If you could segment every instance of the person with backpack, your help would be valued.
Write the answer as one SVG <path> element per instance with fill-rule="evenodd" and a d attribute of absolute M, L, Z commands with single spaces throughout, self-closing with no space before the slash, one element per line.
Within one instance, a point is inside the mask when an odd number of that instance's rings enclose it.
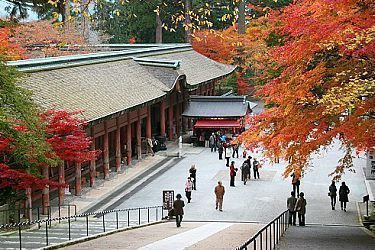
<path fill-rule="evenodd" d="M 250 180 L 250 166 L 247 161 L 248 160 L 245 160 L 242 165 L 241 167 L 242 179 L 244 183 L 245 186 L 247 181 L 249 178 Z"/>

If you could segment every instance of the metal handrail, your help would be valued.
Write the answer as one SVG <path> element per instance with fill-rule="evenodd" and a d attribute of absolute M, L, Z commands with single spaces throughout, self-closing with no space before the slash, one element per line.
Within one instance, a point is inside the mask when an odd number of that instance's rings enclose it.
<path fill-rule="evenodd" d="M 258 245 L 260 250 L 265 249 L 274 249 L 279 242 L 280 239 L 286 230 L 289 226 L 288 221 L 289 212 L 290 211 L 286 210 L 262 228 L 254 235 L 248 240 L 240 246 L 235 249 L 238 250 L 245 250 L 249 249 L 249 245 L 253 243 L 253 248 L 254 250 L 258 249 Z M 265 235 L 265 244 L 263 244 L 263 232 Z M 259 244 L 256 244 L 259 237 Z"/>
<path fill-rule="evenodd" d="M 158 212 L 161 208 L 161 214 L 160 219 L 164 218 L 163 217 L 163 206 L 149 206 L 151 207 L 146 207 L 130 208 L 122 209 L 108 210 L 71 215 L 63 217 L 49 218 L 46 219 L 23 222 L 0 225 L 0 229 L 18 229 L 19 239 L 19 249 L 22 249 L 22 228 L 28 226 L 38 225 L 39 229 L 41 224 L 45 224 L 45 234 L 46 246 L 49 246 L 48 228 L 52 228 L 51 227 L 52 222 L 68 221 L 68 237 L 70 241 L 72 239 L 71 230 L 71 223 L 72 219 L 76 220 L 77 218 L 84 217 L 86 218 L 86 235 L 89 236 L 89 216 L 101 216 L 102 220 L 103 232 L 106 232 L 105 223 L 105 215 L 108 214 L 115 213 L 116 217 L 116 229 L 119 229 L 119 212 L 127 212 L 127 227 L 131 226 L 130 225 L 130 211 L 138 211 L 138 225 L 142 224 L 141 223 L 141 210 L 147 210 L 147 222 L 150 223 L 150 210 L 155 209 L 156 220 L 154 221 L 159 221 Z"/>
<path fill-rule="evenodd" d="M 57 208 L 56 212 L 58 212 L 60 218 L 61 216 L 61 208 L 65 208 L 66 207 L 68 208 L 68 212 L 66 213 L 70 214 L 71 207 L 72 208 L 74 208 L 74 214 L 77 214 L 77 208 L 75 204 L 68 204 L 68 205 L 48 206 L 44 207 L 38 206 L 40 207 L 29 207 L 10 209 L 0 210 L 0 215 L 6 214 L 13 215 L 17 215 L 17 222 L 15 223 L 20 223 L 22 218 L 21 219 L 21 214 L 28 216 L 30 212 L 31 213 L 31 217 L 34 212 L 36 213 L 37 220 L 40 220 L 42 214 L 43 215 L 47 216 L 47 218 L 51 218 L 53 208 Z M 43 214 L 40 212 L 44 210 L 45 209 L 47 210 L 47 214 Z M 30 218 L 26 217 L 27 220 L 30 221 Z"/>

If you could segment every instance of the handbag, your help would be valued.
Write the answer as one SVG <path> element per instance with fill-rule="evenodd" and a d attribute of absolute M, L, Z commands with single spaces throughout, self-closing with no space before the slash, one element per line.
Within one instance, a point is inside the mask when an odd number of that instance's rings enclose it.
<path fill-rule="evenodd" d="M 328 196 L 331 196 L 330 192 L 328 192 Z"/>

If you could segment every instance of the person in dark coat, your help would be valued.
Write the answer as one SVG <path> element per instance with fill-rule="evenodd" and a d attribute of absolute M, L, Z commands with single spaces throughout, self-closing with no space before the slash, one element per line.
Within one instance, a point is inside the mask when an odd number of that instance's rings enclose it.
<path fill-rule="evenodd" d="M 331 184 L 329 187 L 329 193 L 328 193 L 331 199 L 331 206 L 332 210 L 335 210 L 336 201 L 337 193 L 337 189 L 335 185 L 335 183 L 333 180 Z"/>
<path fill-rule="evenodd" d="M 185 206 L 183 199 L 182 201 L 181 198 L 182 198 L 181 194 L 177 194 L 176 196 L 177 200 L 174 201 L 173 205 L 174 213 L 176 217 L 176 224 L 178 228 L 179 226 L 180 228 L 184 213 L 183 207 Z"/>
<path fill-rule="evenodd" d="M 292 182 L 293 190 L 295 193 L 295 195 L 296 193 L 298 198 L 299 196 L 299 192 L 300 180 L 299 176 L 295 173 L 292 173 L 291 178 L 292 176 Z"/>
<path fill-rule="evenodd" d="M 191 181 L 192 179 L 192 185 L 193 183 L 192 189 L 195 190 L 196 190 L 196 170 L 197 172 L 195 165 L 193 164 L 189 170 Z"/>
<path fill-rule="evenodd" d="M 295 206 L 295 210 L 298 214 L 299 224 L 299 226 L 305 226 L 305 221 L 306 207 L 307 203 L 305 198 L 304 197 L 304 193 L 302 192 L 301 191 L 300 196 L 297 201 Z"/>
<path fill-rule="evenodd" d="M 222 157 L 224 150 L 223 143 L 219 142 L 218 143 L 218 148 L 219 160 L 220 160 L 224 159 Z"/>
<path fill-rule="evenodd" d="M 344 210 L 346 213 L 346 204 L 349 200 L 348 199 L 348 195 L 350 192 L 349 188 L 348 187 L 345 183 L 346 182 L 342 182 L 342 185 L 340 186 L 339 193 L 339 200 L 341 203 L 341 210 Z"/>
<path fill-rule="evenodd" d="M 238 169 L 234 167 L 234 163 L 236 162 L 232 161 L 230 167 L 230 186 L 234 187 L 235 185 L 235 179 L 236 173 L 238 170 Z"/>
<path fill-rule="evenodd" d="M 296 214 L 295 207 L 297 200 L 295 196 L 295 194 L 292 190 L 291 195 L 287 200 L 287 208 L 289 212 L 289 220 L 288 220 L 290 225 L 296 225 Z"/>
<path fill-rule="evenodd" d="M 248 179 L 249 179 L 250 173 L 250 166 L 247 161 L 248 160 L 245 160 L 242 165 L 241 167 L 242 179 L 244 183 L 245 186 Z"/>

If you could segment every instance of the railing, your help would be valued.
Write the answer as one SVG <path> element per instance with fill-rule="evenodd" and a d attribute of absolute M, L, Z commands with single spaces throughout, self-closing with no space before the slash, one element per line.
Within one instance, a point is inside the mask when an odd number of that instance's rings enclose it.
<path fill-rule="evenodd" d="M 147 213 L 146 218 L 143 218 L 144 222 L 150 223 L 151 218 L 150 213 L 153 209 L 155 212 L 155 221 L 161 220 L 164 216 L 163 211 L 163 206 L 153 206 L 151 207 L 144 207 L 123 209 L 111 210 L 96 212 L 89 213 L 77 214 L 71 216 L 51 218 L 40 220 L 36 220 L 32 221 L 0 225 L 0 230 L 9 229 L 18 229 L 18 233 L 19 249 L 22 249 L 22 228 L 28 228 L 37 224 L 39 229 L 43 225 L 45 225 L 45 245 L 48 246 L 50 245 L 49 238 L 49 231 L 52 231 L 51 226 L 52 222 L 64 222 L 68 224 L 67 231 L 69 241 L 74 238 L 72 234 L 72 228 L 71 224 L 74 219 L 75 222 L 79 218 L 84 218 L 84 227 L 83 227 L 86 231 L 86 236 L 90 236 L 90 222 L 89 217 L 92 216 L 97 218 L 91 218 L 97 222 L 101 220 L 102 230 L 104 232 L 108 231 L 108 226 L 106 229 L 106 218 L 108 222 L 115 222 L 115 229 L 120 229 L 120 222 L 125 222 L 122 227 L 129 227 L 131 224 L 131 212 L 133 212 L 132 215 L 133 222 L 137 222 L 136 225 L 142 225 L 142 211 Z M 125 213 L 125 220 L 120 221 L 120 215 Z M 108 219 L 108 215 L 113 215 L 114 217 Z M 161 211 L 159 214 L 159 209 Z"/>
<path fill-rule="evenodd" d="M 275 248 L 279 241 L 281 237 L 289 226 L 288 221 L 289 212 L 287 210 L 281 214 L 261 229 L 252 237 L 242 245 L 235 250 L 246 250 L 252 247 L 254 250 L 258 249 L 263 250 L 263 249 L 270 250 Z"/>
<path fill-rule="evenodd" d="M 62 217 L 65 213 L 67 217 L 73 214 L 76 215 L 77 213 L 77 209 L 76 205 L 72 204 L 73 205 L 68 205 L 50 206 L 46 207 L 47 214 L 42 214 L 43 208 L 44 207 L 38 207 L 11 209 L 0 210 L 0 217 L 3 217 L 2 221 L 6 221 L 7 219 L 11 220 L 9 224 L 14 223 L 18 223 L 30 221 L 33 221 L 32 217 L 33 218 L 38 218 L 35 220 L 41 220 L 42 216 L 46 216 L 49 220 L 51 218 L 53 213 L 58 213 L 58 217 Z M 62 211 L 65 210 L 62 208 L 67 208 L 66 211 Z"/>

